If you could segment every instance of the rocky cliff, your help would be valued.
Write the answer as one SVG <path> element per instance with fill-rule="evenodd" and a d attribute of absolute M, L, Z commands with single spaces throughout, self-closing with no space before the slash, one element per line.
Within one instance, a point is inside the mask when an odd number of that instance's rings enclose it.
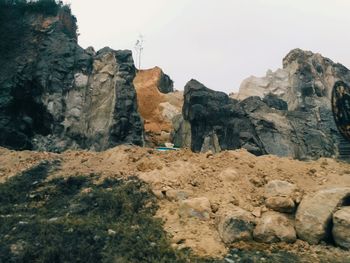
<path fill-rule="evenodd" d="M 340 156 L 339 150 L 341 138 L 334 123 L 330 99 L 333 85 L 340 80 L 346 83 L 350 82 L 350 71 L 343 66 L 312 52 L 297 49 L 290 52 L 283 60 L 283 68 L 274 72 L 268 72 L 267 76 L 263 78 L 252 77 L 244 81 L 238 94 L 230 97 L 223 93 L 209 90 L 197 81 L 192 80 L 186 85 L 184 96 L 183 118 L 179 122 L 173 138 L 181 146 L 190 145 L 191 149 L 197 152 L 211 150 L 215 152 L 228 149 L 244 148 L 255 154 L 273 154 L 281 156 L 289 156 L 300 159 L 318 158 L 324 156 Z M 184 138 L 190 132 L 191 138 Z"/>
<path fill-rule="evenodd" d="M 1 15 L 0 31 L 2 36 L 8 36 L 1 39 L 0 61 L 3 66 L 0 69 L 0 145 L 15 149 L 32 149 L 54 151 L 60 151 L 70 148 L 82 148 L 96 150 L 102 150 L 123 143 L 130 143 L 143 146 L 143 127 L 140 115 L 137 110 L 136 94 L 133 84 L 136 71 L 132 57 L 131 51 L 116 51 L 109 48 L 105 48 L 95 53 L 91 47 L 84 51 L 77 43 L 76 22 L 67 6 L 59 6 L 52 12 L 48 13 L 38 12 L 32 9 L 3 4 L 1 8 Z"/>

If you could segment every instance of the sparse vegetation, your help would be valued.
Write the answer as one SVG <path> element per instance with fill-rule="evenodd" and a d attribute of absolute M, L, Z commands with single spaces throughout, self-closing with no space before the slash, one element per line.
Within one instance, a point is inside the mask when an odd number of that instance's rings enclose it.
<path fill-rule="evenodd" d="M 0 0 L 0 34 L 1 38 L 0 43 L 0 50 L 2 54 L 0 62 L 8 64 L 9 57 L 12 53 L 23 52 L 24 49 L 28 48 L 27 38 L 30 31 L 30 27 L 25 14 L 30 13 L 38 14 L 46 16 L 55 16 L 60 8 L 65 8 L 70 14 L 70 7 L 63 4 L 61 1 L 57 2 L 54 0 L 40 0 L 36 1 L 14 0 Z M 17 49 L 17 52 L 13 51 Z"/>
<path fill-rule="evenodd" d="M 59 8 L 63 6 L 63 1 L 47 0 L 30 1 L 22 0 L 0 0 L 0 5 L 2 8 L 6 8 L 6 7 L 19 10 L 23 12 L 35 12 L 44 14 L 49 15 L 56 15 L 59 9 Z"/>
<path fill-rule="evenodd" d="M 64 178 L 59 178 L 47 181 L 48 172 L 60 164 L 45 162 L 34 168 L 15 177 L 0 185 L 0 238 L 1 242 L 0 251 L 0 262 L 147 262 L 187 262 L 189 257 L 188 252 L 179 252 L 171 249 L 166 234 L 163 230 L 161 222 L 153 217 L 157 208 L 155 198 L 148 189 L 147 185 L 135 178 L 127 180 L 107 179 L 102 184 L 96 185 L 92 181 L 97 178 L 93 175 Z M 193 258 L 193 262 L 200 261 Z"/>

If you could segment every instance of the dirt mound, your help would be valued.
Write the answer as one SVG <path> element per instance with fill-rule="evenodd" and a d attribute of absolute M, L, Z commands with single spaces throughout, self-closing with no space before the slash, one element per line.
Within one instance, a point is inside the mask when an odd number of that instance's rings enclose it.
<path fill-rule="evenodd" d="M 156 67 L 148 70 L 139 70 L 134 80 L 134 84 L 137 93 L 138 109 L 144 121 L 144 126 L 146 134 L 146 141 L 151 145 L 161 145 L 169 141 L 169 136 L 172 129 L 172 118 L 176 115 L 180 114 L 183 102 L 183 98 L 182 92 L 171 92 L 166 94 L 161 92 L 162 77 L 164 79 L 164 74 L 160 68 Z"/>
<path fill-rule="evenodd" d="M 84 174 L 93 174 L 98 175 L 101 182 L 106 178 L 124 178 L 135 176 L 148 183 L 159 200 L 159 207 L 156 216 L 165 221 L 165 229 L 172 237 L 173 247 L 180 249 L 190 247 L 197 255 L 204 256 L 221 257 L 227 254 L 230 247 L 225 245 L 221 240 L 217 231 L 217 215 L 235 205 L 255 214 L 257 210 L 267 211 L 264 200 L 264 187 L 270 180 L 283 180 L 297 185 L 301 194 L 305 195 L 329 187 L 350 186 L 349 164 L 331 159 L 322 158 L 316 161 L 305 162 L 268 155 L 257 157 L 244 150 L 226 151 L 213 155 L 209 153 L 197 154 L 187 150 L 160 152 L 152 149 L 125 146 L 121 146 L 100 153 L 84 151 L 68 151 L 61 154 L 41 153 L 24 151 L 18 152 L 0 148 L 0 180 L 4 181 L 7 178 L 31 167 L 43 160 L 59 159 L 61 163 L 60 168 L 52 172 L 49 178 L 73 176 Z M 320 254 L 329 254 L 338 258 L 349 256 L 347 252 L 331 246 L 322 245 L 312 246 L 299 240 L 293 244 L 282 244 L 267 245 L 245 242 L 235 243 L 234 247 L 241 249 L 254 249 L 263 247 L 269 251 L 277 248 L 296 253 L 305 253 L 316 262 Z M 180 213 L 185 199 L 191 200 L 196 198 L 209 199 L 211 206 L 208 219 L 202 220 L 195 217 L 185 217 Z"/>

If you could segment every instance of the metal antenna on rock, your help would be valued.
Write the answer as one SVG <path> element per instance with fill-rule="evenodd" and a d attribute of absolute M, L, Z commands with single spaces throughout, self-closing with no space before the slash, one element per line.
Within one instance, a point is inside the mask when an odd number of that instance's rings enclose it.
<path fill-rule="evenodd" d="M 142 54 L 144 47 L 143 48 L 144 41 L 144 37 L 141 33 L 135 44 L 135 49 L 138 62 L 138 68 L 141 69 L 141 60 Z"/>

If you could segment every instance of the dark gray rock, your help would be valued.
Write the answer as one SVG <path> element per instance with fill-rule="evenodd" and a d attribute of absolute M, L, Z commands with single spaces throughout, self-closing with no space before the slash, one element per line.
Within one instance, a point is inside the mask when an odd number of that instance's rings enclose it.
<path fill-rule="evenodd" d="M 174 92 L 173 84 L 173 80 L 166 74 L 161 71 L 161 77 L 159 83 L 158 88 L 161 93 L 167 93 Z"/>
<path fill-rule="evenodd" d="M 77 43 L 75 18 L 70 14 L 70 10 L 65 7 L 58 11 L 57 16 L 52 16 L 27 13 L 22 14 L 21 24 L 22 34 L 15 37 L 19 43 L 23 43 L 20 49 L 12 48 L 1 42 L 6 40 L 0 39 L 0 47 L 7 47 L 9 50 L 0 50 L 0 54 L 7 53 L 5 57 L 0 58 L 1 65 L 7 65 L 0 68 L 0 145 L 14 149 L 31 149 L 51 151 L 61 151 L 71 148 L 78 148 L 102 150 L 124 143 L 143 145 L 143 124 L 137 110 L 136 93 L 132 82 L 135 76 L 136 70 L 133 61 L 131 51 L 115 51 L 109 48 L 104 48 L 96 53 L 91 47 L 84 51 Z M 7 20 L 0 24 L 0 32 L 9 33 L 8 24 L 16 23 L 18 14 L 11 9 L 6 16 Z"/>
<path fill-rule="evenodd" d="M 192 80 L 185 85 L 184 97 L 183 116 L 185 121 L 189 122 L 191 126 L 191 147 L 193 151 L 197 152 L 201 151 L 206 137 L 212 138 L 215 135 L 218 139 L 220 146 L 222 150 L 228 149 L 247 148 L 251 150 L 257 155 L 265 153 L 261 144 L 256 134 L 253 126 L 241 105 L 236 101 L 230 98 L 224 93 L 211 90 L 207 88 L 196 80 Z M 214 144 L 212 148 L 218 148 Z M 204 148 L 211 148 L 208 145 Z"/>
<path fill-rule="evenodd" d="M 263 100 L 265 104 L 266 104 L 270 107 L 279 110 L 288 110 L 288 106 L 287 102 L 286 102 L 277 96 L 277 95 L 271 93 L 267 95 L 266 95 Z"/>
<path fill-rule="evenodd" d="M 268 154 L 273 154 L 281 156 L 289 156 L 300 159 L 315 159 L 321 157 L 330 157 L 336 154 L 337 133 L 331 111 L 325 107 L 311 108 L 303 107 L 289 112 L 286 108 L 286 103 L 273 95 L 267 97 L 263 100 L 259 97 L 250 97 L 240 102 L 230 98 L 224 93 L 211 90 L 194 80 L 192 80 L 185 86 L 183 114 L 184 121 L 190 124 L 191 136 L 191 147 L 193 151 L 198 152 L 208 149 L 233 149 L 244 148 L 255 155 Z M 176 129 L 173 138 L 177 140 L 177 144 L 181 146 L 181 129 Z M 219 145 L 207 145 L 217 140 L 210 140 L 210 138 L 218 138 Z"/>

